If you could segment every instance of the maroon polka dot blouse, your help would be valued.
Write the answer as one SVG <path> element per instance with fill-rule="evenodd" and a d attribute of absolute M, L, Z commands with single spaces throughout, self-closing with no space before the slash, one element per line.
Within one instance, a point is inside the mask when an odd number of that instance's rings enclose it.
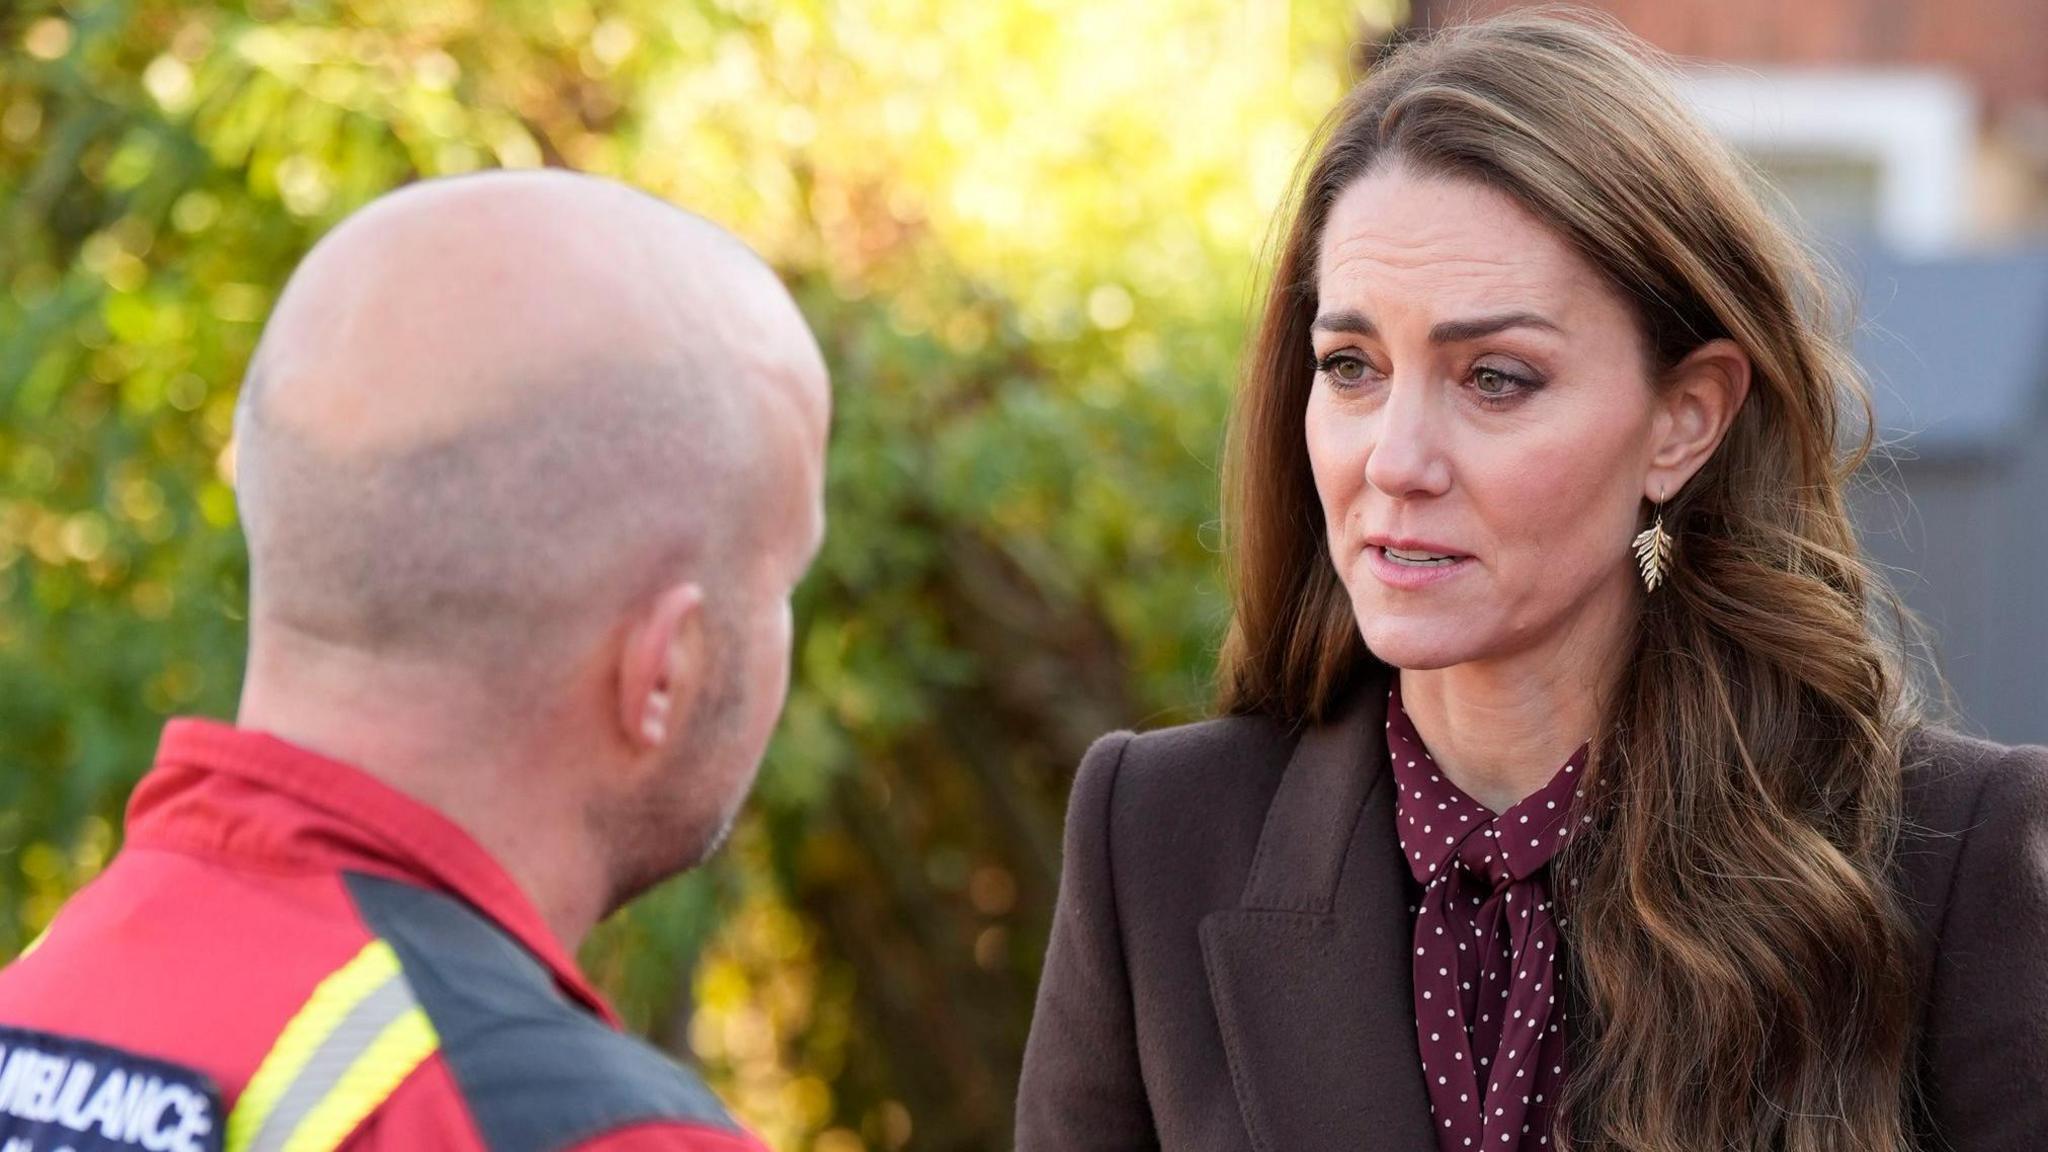
<path fill-rule="evenodd" d="M 1559 930 L 1565 922 L 1552 903 L 1549 862 L 1572 833 L 1586 749 L 1582 747 L 1543 788 L 1497 815 L 1442 776 L 1401 706 L 1397 682 L 1389 696 L 1387 744 L 1399 797 L 1395 816 L 1405 859 L 1422 891 L 1415 912 L 1413 959 L 1418 1041 L 1441 1152 L 1520 1152 L 1549 1148 L 1552 1111 L 1564 1078 L 1566 1012 L 1560 998 Z"/>

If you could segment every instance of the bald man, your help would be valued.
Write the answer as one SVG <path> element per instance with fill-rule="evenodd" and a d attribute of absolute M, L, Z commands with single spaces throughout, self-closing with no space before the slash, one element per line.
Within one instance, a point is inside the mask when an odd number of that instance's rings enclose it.
<path fill-rule="evenodd" d="M 719 229 L 633 190 L 584 176 L 494 174 L 415 185 L 361 210 L 313 249 L 282 294 L 245 381 L 237 423 L 237 487 L 251 560 L 250 651 L 237 724 L 174 720 L 130 805 L 125 849 L 0 979 L 0 1152 L 399 1149 L 758 1150 L 693 1075 L 627 1035 L 571 958 L 592 925 L 637 894 L 714 852 L 749 789 L 787 690 L 791 592 L 819 547 L 829 394 L 821 356 L 791 299 L 763 263 Z"/>

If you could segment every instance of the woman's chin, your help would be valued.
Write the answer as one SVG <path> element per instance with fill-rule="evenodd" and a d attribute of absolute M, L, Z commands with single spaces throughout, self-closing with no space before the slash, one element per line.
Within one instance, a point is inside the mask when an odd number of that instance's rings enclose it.
<path fill-rule="evenodd" d="M 1470 626 L 1447 620 L 1391 620 L 1381 617 L 1361 627 L 1361 635 L 1370 651 L 1381 661 L 1395 668 L 1420 671 L 1434 670 L 1468 662 L 1483 654 Z"/>

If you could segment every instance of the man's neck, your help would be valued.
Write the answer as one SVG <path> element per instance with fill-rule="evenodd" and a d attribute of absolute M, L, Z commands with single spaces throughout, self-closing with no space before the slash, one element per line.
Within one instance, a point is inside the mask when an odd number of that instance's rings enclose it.
<path fill-rule="evenodd" d="M 588 833 L 582 797 L 561 794 L 569 779 L 539 762 L 550 758 L 548 750 L 529 746 L 515 735 L 533 726 L 508 719 L 497 701 L 438 672 L 379 663 L 375 668 L 349 668 L 347 660 L 275 656 L 253 646 L 236 722 L 355 767 L 447 817 L 475 840 L 533 903 L 561 945 L 572 953 L 609 907 L 610 872 Z"/>

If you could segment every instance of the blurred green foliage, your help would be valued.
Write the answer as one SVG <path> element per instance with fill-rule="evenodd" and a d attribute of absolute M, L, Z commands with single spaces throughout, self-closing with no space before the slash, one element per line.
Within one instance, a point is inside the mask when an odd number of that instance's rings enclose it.
<path fill-rule="evenodd" d="M 719 864 L 668 886 L 597 932 L 583 958 L 637 1028 L 701 1060 L 738 1112 L 780 1148 L 976 1149 L 1008 1146 L 1009 1104 L 1058 872 L 1059 819 L 1073 763 L 1099 732 L 1197 715 L 1226 608 L 1216 576 L 1215 461 L 1261 242 L 1309 129 L 1349 80 L 1352 45 L 1395 22 L 1398 3 L 1349 0 L 873 0 L 867 1 L 79 0 L 0 9 L 0 862 L 0 955 L 22 946 L 117 847 L 120 806 L 168 713 L 232 714 L 240 669 L 245 568 L 229 483 L 231 410 L 242 370 L 276 290 L 311 242 L 352 208 L 405 181 L 492 166 L 565 165 L 624 178 L 732 227 L 784 271 L 823 341 L 837 384 L 827 549 L 800 598 L 796 688 L 749 816 Z"/>

